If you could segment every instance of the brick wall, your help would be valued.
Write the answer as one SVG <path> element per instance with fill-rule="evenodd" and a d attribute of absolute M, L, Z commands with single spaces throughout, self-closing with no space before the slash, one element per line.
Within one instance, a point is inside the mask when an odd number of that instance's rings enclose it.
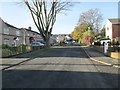
<path fill-rule="evenodd" d="M 120 38 L 120 23 L 119 25 L 117 24 L 114 25 L 112 25 L 112 30 L 113 28 L 112 32 L 113 34 L 112 38 L 116 39 L 116 40 L 120 41 L 120 40 L 117 39 Z"/>

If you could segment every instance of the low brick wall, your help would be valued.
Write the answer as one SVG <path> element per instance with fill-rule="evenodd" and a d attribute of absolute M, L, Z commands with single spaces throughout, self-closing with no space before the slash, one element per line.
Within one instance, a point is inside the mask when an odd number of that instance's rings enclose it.
<path fill-rule="evenodd" d="M 120 61 L 120 52 L 112 52 L 108 51 L 107 55 L 110 57 L 117 59 L 119 59 Z"/>

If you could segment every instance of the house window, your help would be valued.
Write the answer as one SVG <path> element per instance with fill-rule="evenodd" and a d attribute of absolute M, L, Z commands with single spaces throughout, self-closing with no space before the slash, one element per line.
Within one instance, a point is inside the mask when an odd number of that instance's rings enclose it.
<path fill-rule="evenodd" d="M 107 30 L 109 30 L 109 27 L 107 27 Z"/>
<path fill-rule="evenodd" d="M 9 45 L 9 39 L 4 39 L 4 43 L 3 41 L 4 44 Z"/>
<path fill-rule="evenodd" d="M 36 37 L 36 35 L 37 34 L 33 33 L 33 37 Z"/>
<path fill-rule="evenodd" d="M 16 31 L 16 35 L 19 36 L 20 36 L 20 31 Z"/>
<path fill-rule="evenodd" d="M 28 36 L 30 36 L 29 32 L 27 35 Z"/>
<path fill-rule="evenodd" d="M 36 35 L 34 32 L 33 35 Z"/>
<path fill-rule="evenodd" d="M 4 34 L 9 34 L 9 29 L 8 28 L 4 28 Z"/>
<path fill-rule="evenodd" d="M 30 33 L 31 38 L 33 35 L 33 33 Z"/>
<path fill-rule="evenodd" d="M 40 37 L 40 35 L 37 35 L 37 37 Z"/>

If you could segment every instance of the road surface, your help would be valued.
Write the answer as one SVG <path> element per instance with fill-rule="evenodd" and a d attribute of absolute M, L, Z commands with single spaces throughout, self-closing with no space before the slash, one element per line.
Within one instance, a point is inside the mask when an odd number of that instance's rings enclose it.
<path fill-rule="evenodd" d="M 117 88 L 118 86 L 118 69 L 103 65 L 90 60 L 86 54 L 83 49 L 84 47 L 67 46 L 65 47 L 55 47 L 50 49 L 47 53 L 40 55 L 37 54 L 37 57 L 34 56 L 36 55 L 24 55 L 24 59 L 26 58 L 30 58 L 32 59 L 19 65 L 15 66 L 3 71 L 2 74 L 2 84 L 3 88 Z M 31 58 L 33 57 L 35 57 L 35 58 Z"/>

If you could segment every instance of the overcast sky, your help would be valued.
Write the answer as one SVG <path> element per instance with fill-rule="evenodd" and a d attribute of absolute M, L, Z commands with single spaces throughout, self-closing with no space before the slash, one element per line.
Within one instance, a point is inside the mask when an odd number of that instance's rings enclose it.
<path fill-rule="evenodd" d="M 74 28 L 78 22 L 79 17 L 81 13 L 88 11 L 89 9 L 93 9 L 98 8 L 102 14 L 103 16 L 103 22 L 102 24 L 104 25 L 107 18 L 117 18 L 118 16 L 118 1 L 120 0 L 103 0 L 105 2 L 99 2 L 102 1 L 102 0 L 89 0 L 89 3 L 88 0 L 84 0 L 84 2 L 80 0 L 79 1 L 79 3 L 73 5 L 75 6 L 71 7 L 71 11 L 66 12 L 67 15 L 61 14 L 60 13 L 57 17 L 57 20 L 54 26 L 53 32 L 51 33 L 56 34 L 70 34 L 74 29 Z M 1 0 L 0 3 L 0 17 L 6 22 L 10 24 L 19 28 L 23 28 L 21 27 L 28 28 L 30 25 L 34 31 L 38 31 L 35 26 L 33 22 L 31 17 L 27 8 L 21 5 L 16 4 L 16 2 L 14 2 L 19 0 Z M 73 0 L 75 1 L 77 0 Z"/>

